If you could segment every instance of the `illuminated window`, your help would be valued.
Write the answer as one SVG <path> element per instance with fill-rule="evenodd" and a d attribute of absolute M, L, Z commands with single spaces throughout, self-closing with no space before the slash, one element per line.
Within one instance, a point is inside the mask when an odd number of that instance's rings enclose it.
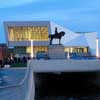
<path fill-rule="evenodd" d="M 88 47 L 66 47 L 65 50 L 65 52 L 76 53 L 88 53 Z"/>
<path fill-rule="evenodd" d="M 27 41 L 31 40 L 36 41 L 48 41 L 48 27 L 32 26 L 34 27 L 30 26 L 14 26 L 12 27 L 8 27 L 9 35 L 9 40 L 12 41 Z"/>
<path fill-rule="evenodd" d="M 46 46 L 34 46 L 33 48 L 33 52 L 35 56 L 37 53 L 38 52 L 47 52 L 48 51 L 48 47 Z M 26 50 L 27 53 L 30 54 L 31 54 L 31 47 L 27 47 Z"/>

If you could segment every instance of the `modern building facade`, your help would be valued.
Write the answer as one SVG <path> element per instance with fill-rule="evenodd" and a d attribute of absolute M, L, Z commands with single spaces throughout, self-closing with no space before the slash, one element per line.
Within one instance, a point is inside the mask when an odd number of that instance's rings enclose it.
<path fill-rule="evenodd" d="M 11 22 L 4 22 L 5 27 L 5 31 L 7 38 L 6 36 L 7 41 L 7 45 L 10 47 L 14 47 L 14 54 L 18 56 L 29 56 L 31 53 L 31 39 L 33 42 L 33 47 L 34 57 L 36 56 L 37 52 L 48 52 L 49 42 L 49 34 L 54 34 L 55 32 L 55 27 L 57 27 L 58 31 L 58 32 L 63 31 L 66 33 L 64 37 L 62 38 L 61 43 L 64 47 L 65 48 L 64 50 L 65 52 L 76 53 L 89 53 L 93 56 L 97 55 L 96 54 L 96 43 L 97 33 L 95 32 L 85 32 L 81 33 L 77 32 L 73 32 L 68 29 L 54 23 L 49 21 L 24 21 L 26 22 L 20 21 L 13 22 L 9 21 Z M 58 40 L 53 40 L 53 44 L 57 44 L 58 42 Z"/>
<path fill-rule="evenodd" d="M 98 33 L 96 32 L 74 32 L 70 30 L 69 29 L 64 27 L 60 25 L 54 24 L 56 23 L 51 23 L 51 30 L 53 34 L 54 32 L 54 27 L 57 27 L 59 32 L 62 31 L 64 31 L 66 33 L 64 37 L 62 37 L 61 42 L 61 44 L 63 44 L 65 48 L 65 52 L 76 53 L 81 54 L 81 53 L 85 54 L 88 53 L 92 56 L 96 56 L 96 48 L 97 50 L 96 45 L 96 40 L 98 36 Z M 99 46 L 99 53 L 100 51 L 100 45 Z M 54 42 L 55 44 L 55 39 Z M 100 39 L 99 42 L 100 43 Z"/>
<path fill-rule="evenodd" d="M 67 40 L 69 40 L 68 38 L 64 44 L 64 47 L 65 45 L 67 52 L 69 49 L 69 52 L 73 53 L 71 52 L 84 53 L 89 53 L 93 56 L 97 55 L 96 54 L 96 43 L 97 33 L 95 32 L 85 32 L 81 33 L 75 33 L 76 36 L 69 41 Z M 66 37 L 68 37 L 67 35 Z"/>
<path fill-rule="evenodd" d="M 10 47 L 14 47 L 14 53 L 20 55 L 20 56 L 22 55 L 29 56 L 31 52 L 31 40 L 33 40 L 33 48 L 34 54 L 35 56 L 37 52 L 47 52 L 48 50 L 49 40 L 48 36 L 51 32 L 50 28 L 50 24 L 49 21 L 34 21 L 32 22 L 5 22 L 5 30 L 7 37 L 7 45 Z"/>

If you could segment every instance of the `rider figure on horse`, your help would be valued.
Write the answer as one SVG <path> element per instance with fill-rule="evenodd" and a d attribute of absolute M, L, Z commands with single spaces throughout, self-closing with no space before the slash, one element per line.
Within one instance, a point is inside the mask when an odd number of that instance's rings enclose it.
<path fill-rule="evenodd" d="M 57 30 L 57 26 L 55 29 L 55 35 L 58 35 L 59 34 Z"/>
<path fill-rule="evenodd" d="M 59 39 L 59 46 L 61 43 L 60 42 L 62 37 L 66 34 L 64 33 L 66 32 L 62 31 L 58 33 L 57 28 L 56 26 L 55 30 L 55 34 L 51 34 L 49 35 L 50 41 L 50 45 L 52 45 L 52 40 L 55 39 Z"/>

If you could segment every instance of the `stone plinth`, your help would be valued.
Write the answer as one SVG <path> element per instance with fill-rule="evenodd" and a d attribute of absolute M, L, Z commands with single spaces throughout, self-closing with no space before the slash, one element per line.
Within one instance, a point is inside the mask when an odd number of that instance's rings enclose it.
<path fill-rule="evenodd" d="M 48 49 L 48 55 L 50 59 L 65 59 L 66 57 L 65 58 L 64 46 L 60 45 L 50 45 Z"/>

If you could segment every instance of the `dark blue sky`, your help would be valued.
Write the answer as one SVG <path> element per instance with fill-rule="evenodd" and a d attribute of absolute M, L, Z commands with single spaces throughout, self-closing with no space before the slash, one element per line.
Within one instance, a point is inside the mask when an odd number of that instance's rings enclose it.
<path fill-rule="evenodd" d="M 100 0 L 7 0 L 7 2 L 4 0 L 0 0 L 0 43 L 5 42 L 5 37 L 3 23 L 5 21 L 17 21 L 32 20 L 30 21 L 39 20 L 48 20 L 56 22 L 54 23 L 60 24 L 67 28 L 68 28 L 73 31 L 77 32 L 78 31 L 88 32 L 95 31 L 99 33 L 100 33 Z"/>

